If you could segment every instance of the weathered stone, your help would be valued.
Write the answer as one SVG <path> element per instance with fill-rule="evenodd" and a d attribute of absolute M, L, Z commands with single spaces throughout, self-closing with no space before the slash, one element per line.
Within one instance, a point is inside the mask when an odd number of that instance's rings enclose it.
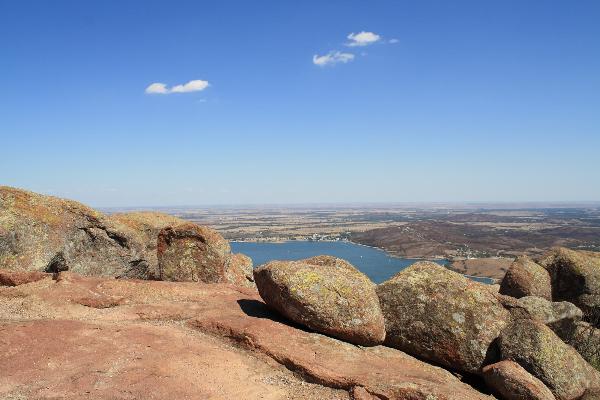
<path fill-rule="evenodd" d="M 568 301 L 573 303 L 577 306 L 582 309 L 587 318 L 596 318 L 600 319 L 600 253 L 583 251 L 576 251 L 563 248 L 554 248 L 539 260 L 540 265 L 544 266 L 550 274 L 552 282 L 552 293 L 554 301 Z"/>
<path fill-rule="evenodd" d="M 505 276 L 502 281 L 499 292 L 502 294 L 518 298 L 526 296 L 535 296 L 544 298 L 548 300 L 552 300 L 551 294 L 551 283 L 550 276 L 547 270 L 534 262 L 528 256 L 520 256 L 512 263 Z"/>
<path fill-rule="evenodd" d="M 52 276 L 52 275 L 46 273 L 38 272 L 29 272 L 7 271 L 0 269 L 0 286 L 18 286 L 24 284 L 35 282 Z"/>
<path fill-rule="evenodd" d="M 538 379 L 533 376 L 518 364 L 511 361 L 502 361 L 483 368 L 483 376 L 487 385 L 497 393 L 503 400 L 556 400 L 551 391 Z"/>
<path fill-rule="evenodd" d="M 594 389 L 588 390 L 580 400 L 600 400 L 600 388 L 598 389 Z"/>
<path fill-rule="evenodd" d="M 125 227 L 111 220 L 102 214 L 76 202 L 3 186 L 0 189 L 0 268 L 12 270 L 54 272 L 65 269 L 88 275 L 94 275 L 145 278 L 147 274 L 147 265 L 141 244 L 136 241 L 132 232 Z"/>
<path fill-rule="evenodd" d="M 168 227 L 161 230 L 158 236 L 158 247 L 159 279 L 171 281 L 199 281 L 207 283 L 217 283 L 225 281 L 225 264 L 231 253 L 229 244 L 222 236 L 212 229 L 190 223 L 185 223 L 172 227 Z"/>
<path fill-rule="evenodd" d="M 598 370 L 600 370 L 600 329 L 599 329 L 588 323 L 583 321 L 578 321 L 574 322 L 568 322 L 560 324 L 554 324 L 551 327 L 564 342 L 574 347 L 584 359 Z"/>
<path fill-rule="evenodd" d="M 199 226 L 169 215 L 155 212 L 131 212 L 133 213 L 113 214 L 111 218 L 126 226 L 138 234 L 138 240 L 145 245 L 145 257 L 148 262 L 148 274 L 150 279 L 161 280 L 199 280 L 207 282 L 229 282 L 241 286 L 254 287 L 252 269 L 252 259 L 242 254 L 231 254 L 229 244 L 216 232 L 208 228 Z M 161 258 L 164 266 L 169 272 L 161 274 L 158 259 L 158 241 L 162 231 Z"/>
<path fill-rule="evenodd" d="M 360 386 L 355 386 L 350 390 L 350 394 L 351 400 L 375 400 L 377 399 L 370 394 L 368 392 L 364 387 Z"/>
<path fill-rule="evenodd" d="M 346 262 L 332 257 L 322 256 L 301 261 L 273 261 L 254 270 L 254 277 L 259 292 L 265 303 L 286 317 L 313 330 L 360 345 L 375 345 L 383 342 L 385 335 L 383 318 L 373 283 L 363 274 Z"/>
<path fill-rule="evenodd" d="M 135 234 L 138 241 L 143 244 L 144 257 L 148 264 L 148 279 L 159 279 L 157 249 L 158 235 L 162 229 L 175 226 L 186 223 L 186 221 L 170 215 L 157 212 L 145 211 L 139 212 L 119 213 L 108 216 L 110 219 L 128 227 Z"/>
<path fill-rule="evenodd" d="M 472 281 L 460 274 L 451 271 L 435 263 L 429 262 L 417 262 L 399 273 L 389 280 L 379 285 L 377 289 L 385 321 L 387 335 L 386 344 L 418 357 L 434 361 L 450 368 L 478 374 L 487 361 L 494 361 L 493 343 L 509 320 L 509 313 L 502 305 L 494 293 L 483 285 Z"/>
<path fill-rule="evenodd" d="M 395 349 L 383 346 L 359 347 L 321 334 L 305 331 L 285 322 L 262 302 L 256 291 L 223 284 L 126 280 L 79 276 L 66 272 L 58 283 L 49 279 L 16 288 L 0 286 L 0 399 L 55 399 L 177 399 L 310 400 L 315 399 L 348 400 L 348 391 L 360 386 L 376 399 L 403 400 L 493 400 L 441 368 L 430 365 Z M 85 296 L 118 299 L 120 304 L 102 309 L 81 306 L 78 300 Z"/>
<path fill-rule="evenodd" d="M 225 281 L 236 285 L 250 287 L 254 288 L 255 286 L 253 272 L 253 262 L 251 258 L 241 253 L 228 255 L 225 265 Z"/>
<path fill-rule="evenodd" d="M 586 389 L 600 385 L 600 375 L 581 356 L 574 348 L 566 344 L 549 328 L 541 322 L 533 319 L 516 319 L 503 331 L 498 342 L 502 359 L 512 360 L 518 363 L 534 376 L 542 381 L 559 400 L 572 400 L 582 396 Z"/>
<path fill-rule="evenodd" d="M 539 320 L 545 324 L 550 325 L 567 321 L 574 323 L 581 320 L 583 316 L 583 314 L 581 310 L 573 304 L 565 301 L 561 302 L 552 302 L 542 298 L 533 296 L 528 296 L 518 299 L 517 303 L 524 309 L 525 309 L 532 318 Z"/>
<path fill-rule="evenodd" d="M 0 187 L 0 269 L 28 271 L 43 271 L 57 274 L 66 270 L 86 275 L 111 276 L 122 278 L 181 280 L 212 282 L 226 282 L 252 287 L 252 262 L 247 256 L 231 254 L 229 243 L 214 231 L 165 214 L 150 212 L 138 212 L 112 215 L 108 217 L 79 203 L 7 187 Z M 159 257 L 162 261 L 162 271 L 159 267 Z"/>

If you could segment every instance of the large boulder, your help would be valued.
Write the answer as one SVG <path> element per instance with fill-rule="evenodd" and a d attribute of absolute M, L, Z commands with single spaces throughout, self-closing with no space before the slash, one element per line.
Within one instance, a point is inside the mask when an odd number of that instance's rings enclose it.
<path fill-rule="evenodd" d="M 148 265 L 148 274 L 150 279 L 159 279 L 157 248 L 158 236 L 161 230 L 165 228 L 179 225 L 187 222 L 179 218 L 163 213 L 148 211 L 140 211 L 138 212 L 119 213 L 108 216 L 111 220 L 128 227 L 135 234 L 138 241 L 143 244 L 144 255 Z"/>
<path fill-rule="evenodd" d="M 384 316 L 387 334 L 386 344 L 421 358 L 433 361 L 450 368 L 473 373 L 479 373 L 488 360 L 494 361 L 493 348 L 492 344 L 509 321 L 510 315 L 497 298 L 495 294 L 484 285 L 473 281 L 440 265 L 430 262 L 417 262 L 377 287 L 377 291 Z"/>
<path fill-rule="evenodd" d="M 483 376 L 487 386 L 494 390 L 503 400 L 556 400 L 551 391 L 538 379 L 533 376 L 518 364 L 511 361 L 503 361 L 484 367 Z"/>
<path fill-rule="evenodd" d="M 583 251 L 576 251 L 563 248 L 554 248 L 539 260 L 540 265 L 546 268 L 550 274 L 552 283 L 552 293 L 554 301 L 568 301 L 573 303 L 582 309 L 588 318 L 596 318 L 600 319 L 600 253 Z"/>
<path fill-rule="evenodd" d="M 174 226 L 169 226 L 161 230 L 158 235 L 157 251 L 158 265 L 158 279 L 170 281 L 193 281 L 209 283 L 230 283 L 245 286 L 254 287 L 252 273 L 252 260 L 243 254 L 231 254 L 229 242 L 213 229 L 191 223 L 185 223 Z"/>
<path fill-rule="evenodd" d="M 385 337 L 385 331 L 383 318 L 375 290 L 375 285 L 363 274 L 343 260 L 327 256 L 320 256 L 315 258 L 299 261 L 273 261 L 254 270 L 254 277 L 259 292 L 266 304 L 284 316 L 315 331 L 322 333 L 356 344 L 368 346 L 382 343 Z"/>
<path fill-rule="evenodd" d="M 573 323 L 562 324 L 558 326 L 552 326 L 552 328 L 562 340 L 575 348 L 580 353 L 582 357 L 598 370 L 600 370 L 600 329 L 584 321 L 578 321 Z"/>
<path fill-rule="evenodd" d="M 544 298 L 548 300 L 552 300 L 551 285 L 550 275 L 546 269 L 532 261 L 528 256 L 520 256 L 512 263 L 502 281 L 499 293 L 518 298 L 526 296 L 535 296 Z"/>
<path fill-rule="evenodd" d="M 144 244 L 145 257 L 148 262 L 148 274 L 150 279 L 161 280 L 190 281 L 200 281 L 208 283 L 226 282 L 241 286 L 254 287 L 252 270 L 253 264 L 250 258 L 242 254 L 232 254 L 228 243 L 222 236 L 212 229 L 194 224 L 170 215 L 156 212 L 136 212 L 115 214 L 111 215 L 111 219 L 125 225 L 137 234 L 138 240 Z"/>
<path fill-rule="evenodd" d="M 59 272 L 67 269 L 81 274 L 107 276 L 142 278 L 147 278 L 147 262 L 144 256 L 143 246 L 135 238 L 135 234 L 125 226 L 88 207 L 76 202 L 38 194 L 13 188 L 2 186 L 0 190 L 0 268 L 13 270 Z"/>
<path fill-rule="evenodd" d="M 0 269 L 58 273 L 66 270 L 86 275 L 107 276 L 142 279 L 215 282 L 227 282 L 243 286 L 253 287 L 252 276 L 252 260 L 245 256 L 231 254 L 229 243 L 214 230 L 196 225 L 168 215 L 154 212 L 139 212 L 118 214 L 107 216 L 76 202 L 7 187 L 0 187 Z"/>
<path fill-rule="evenodd" d="M 504 330 L 498 341 L 500 352 L 502 359 L 510 360 L 518 363 L 530 373 L 544 383 L 559 400 L 573 400 L 582 396 L 587 389 L 600 386 L 600 375 L 591 365 L 587 363 L 575 349 L 565 343 L 549 328 L 540 321 L 533 319 L 515 319 Z"/>

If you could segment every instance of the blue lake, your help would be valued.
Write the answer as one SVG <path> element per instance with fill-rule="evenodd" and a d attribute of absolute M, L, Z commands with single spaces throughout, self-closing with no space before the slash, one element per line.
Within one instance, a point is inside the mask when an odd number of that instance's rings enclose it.
<path fill-rule="evenodd" d="M 290 241 L 286 242 L 231 242 L 232 251 L 246 254 L 252 258 L 255 266 L 263 264 L 272 260 L 297 260 L 320 255 L 330 255 L 347 260 L 370 278 L 374 283 L 381 283 L 413 263 L 420 260 L 393 257 L 384 251 L 374 248 L 358 245 L 350 242 L 304 241 Z M 481 282 L 490 283 L 490 279 L 482 278 L 471 278 Z M 444 265 L 448 264 L 448 260 L 437 260 L 439 264 Z"/>

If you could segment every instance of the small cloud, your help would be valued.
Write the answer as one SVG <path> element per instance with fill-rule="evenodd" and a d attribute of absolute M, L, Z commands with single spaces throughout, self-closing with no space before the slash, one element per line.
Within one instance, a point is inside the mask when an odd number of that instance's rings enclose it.
<path fill-rule="evenodd" d="M 380 40 L 381 36 L 371 32 L 362 31 L 356 34 L 355 33 L 351 33 L 346 37 L 351 41 L 345 44 L 350 47 L 365 46 L 372 44 Z"/>
<path fill-rule="evenodd" d="M 389 40 L 388 43 L 393 44 L 398 43 L 399 41 L 398 39 L 394 38 L 393 38 Z"/>
<path fill-rule="evenodd" d="M 173 88 L 168 88 L 166 84 L 162 83 L 152 83 L 145 89 L 145 93 L 150 94 L 159 94 L 182 93 L 186 93 L 205 90 L 209 86 L 209 82 L 204 80 L 193 80 L 183 84 L 179 84 L 172 87 Z"/>
<path fill-rule="evenodd" d="M 200 80 L 192 80 L 182 85 L 178 85 L 174 86 L 171 90 L 172 93 L 184 93 L 188 92 L 201 91 L 207 88 L 209 85 L 208 81 Z"/>
<path fill-rule="evenodd" d="M 351 61 L 355 58 L 354 54 L 349 53 L 345 53 L 337 51 L 332 51 L 327 54 L 322 56 L 316 55 L 313 56 L 313 63 L 319 66 L 334 65 L 338 63 L 347 63 Z"/>
<path fill-rule="evenodd" d="M 152 84 L 148 86 L 144 91 L 148 94 L 165 94 L 169 93 L 169 91 L 164 83 L 153 83 Z"/>

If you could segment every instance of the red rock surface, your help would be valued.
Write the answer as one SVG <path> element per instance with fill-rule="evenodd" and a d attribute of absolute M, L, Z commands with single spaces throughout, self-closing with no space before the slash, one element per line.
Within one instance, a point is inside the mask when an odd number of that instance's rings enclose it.
<path fill-rule="evenodd" d="M 222 284 L 183 283 L 123 280 L 87 277 L 63 273 L 58 281 L 46 279 L 14 287 L 0 287 L 0 397 L 4 399 L 166 399 L 348 399 L 350 390 L 360 386 L 359 394 L 391 399 L 423 399 L 427 398 L 468 400 L 487 398 L 446 371 L 419 361 L 397 350 L 381 346 L 363 348 L 295 327 L 275 316 L 260 300 L 255 291 Z M 91 299 L 96 299 L 100 307 L 94 307 Z"/>
<path fill-rule="evenodd" d="M 488 366 L 483 369 L 483 375 L 486 383 L 498 393 L 502 399 L 511 400 L 556 400 L 551 391 L 538 379 L 533 376 L 517 363 L 510 361 L 502 361 Z"/>
<path fill-rule="evenodd" d="M 0 270 L 0 286 L 17 286 L 28 283 L 35 282 L 42 279 L 47 278 L 53 276 L 50 274 L 39 272 L 26 272 L 10 271 Z"/>
<path fill-rule="evenodd" d="M 520 256 L 512 263 L 501 283 L 500 290 L 501 294 L 519 298 L 527 296 L 535 296 L 543 298 L 547 300 L 552 300 L 552 292 L 550 275 L 546 269 L 532 261 L 528 256 Z"/>

